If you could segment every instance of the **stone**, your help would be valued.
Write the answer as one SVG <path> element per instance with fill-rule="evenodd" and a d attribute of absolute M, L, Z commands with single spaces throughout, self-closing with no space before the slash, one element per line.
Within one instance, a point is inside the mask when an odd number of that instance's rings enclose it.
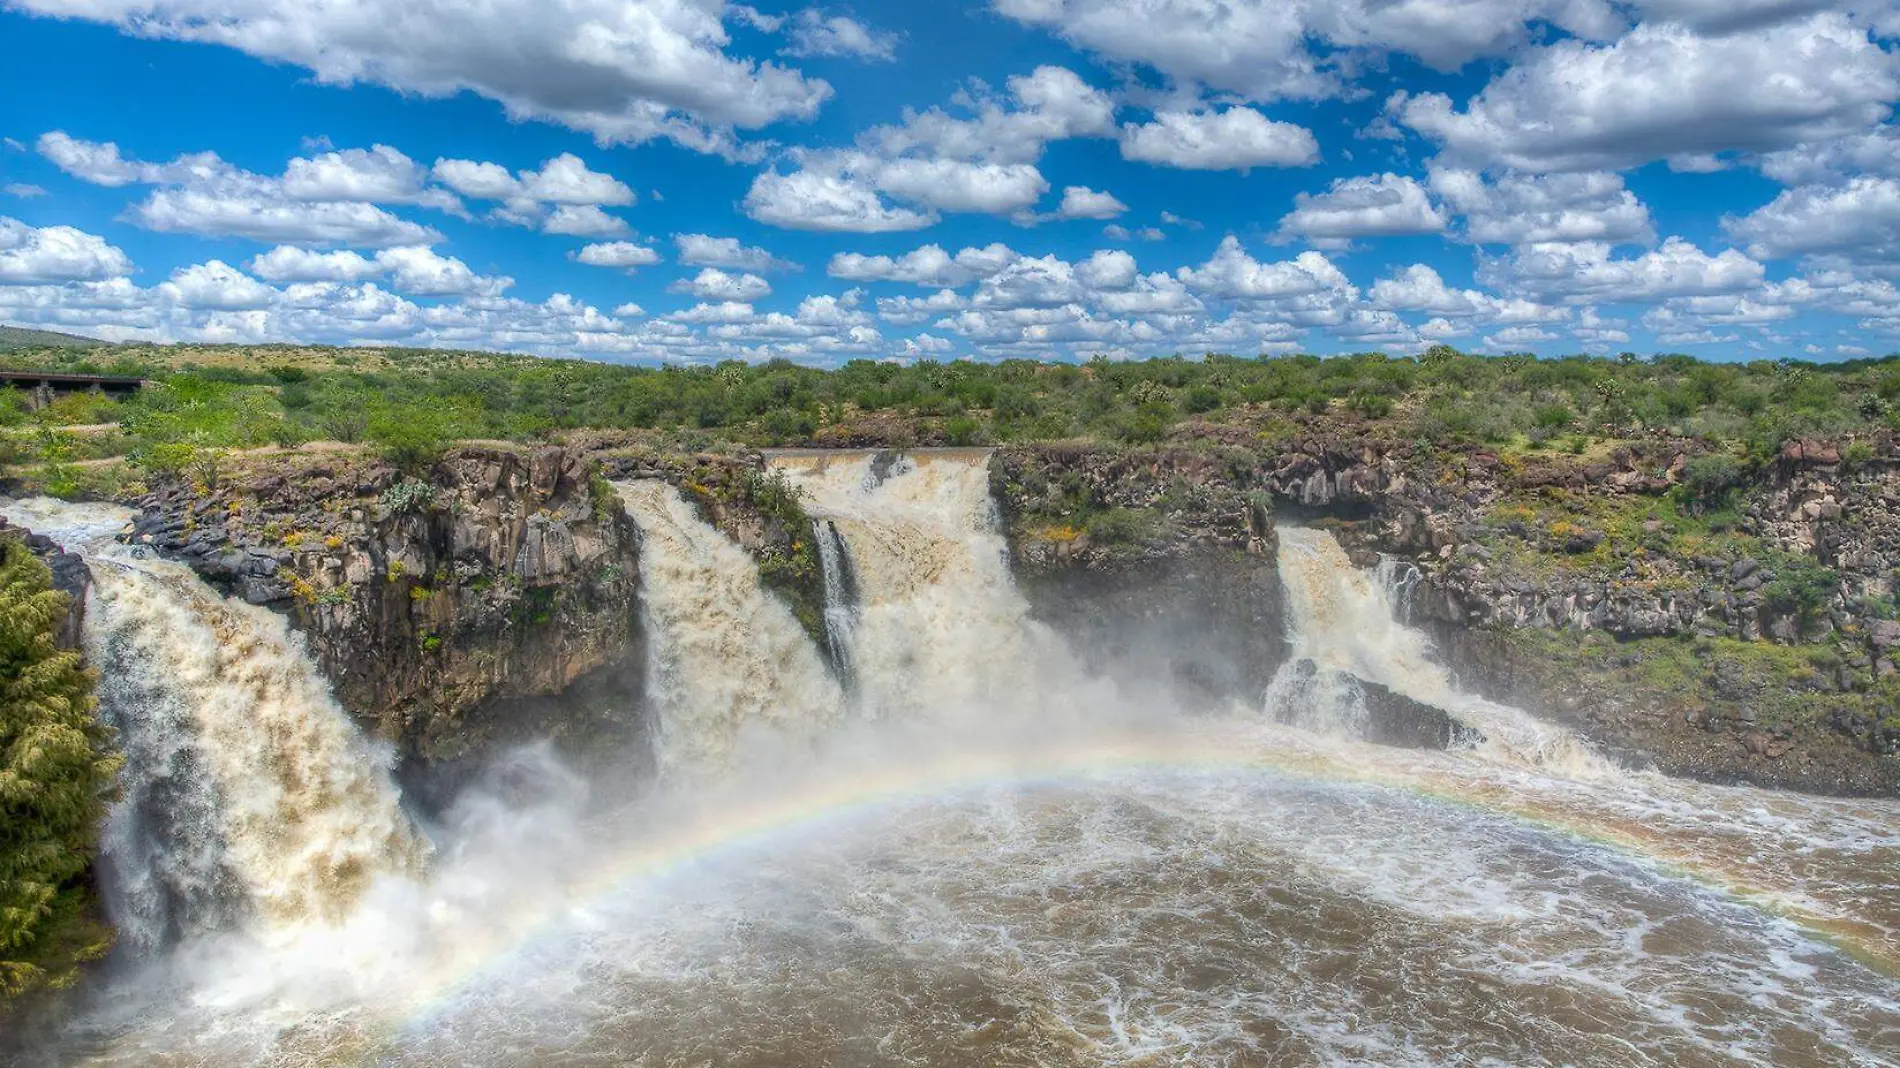
<path fill-rule="evenodd" d="M 1745 557 L 1736 561 L 1730 568 L 1730 579 L 1738 582 L 1756 573 L 1760 568 L 1759 562 L 1751 557 Z"/>

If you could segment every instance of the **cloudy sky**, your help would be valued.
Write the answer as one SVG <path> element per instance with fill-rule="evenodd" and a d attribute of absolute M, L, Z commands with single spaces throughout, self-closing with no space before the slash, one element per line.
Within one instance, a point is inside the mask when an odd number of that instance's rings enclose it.
<path fill-rule="evenodd" d="M 122 339 L 403 343 L 640 361 L 788 358 L 823 365 L 857 359 L 1416 350 L 1440 340 L 1476 351 L 1684 351 L 1711 358 L 1838 358 L 1900 349 L 1899 0 L 867 0 L 829 5 L 708 0 L 0 0 L 0 320 Z"/>

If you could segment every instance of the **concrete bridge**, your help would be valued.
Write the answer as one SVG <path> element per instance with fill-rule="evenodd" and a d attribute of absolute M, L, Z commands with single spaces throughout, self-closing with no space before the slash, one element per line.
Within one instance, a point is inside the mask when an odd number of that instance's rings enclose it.
<path fill-rule="evenodd" d="M 146 380 L 135 377 L 32 371 L 0 370 L 0 388 L 11 386 L 25 393 L 31 406 L 36 409 L 46 406 L 61 394 L 86 391 L 103 393 L 110 396 L 123 398 L 136 393 L 146 384 Z"/>

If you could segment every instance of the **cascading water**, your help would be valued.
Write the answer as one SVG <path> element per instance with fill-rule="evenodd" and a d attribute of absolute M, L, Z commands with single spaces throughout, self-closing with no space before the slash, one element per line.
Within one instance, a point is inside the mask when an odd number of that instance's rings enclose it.
<path fill-rule="evenodd" d="M 859 592 L 848 549 L 834 521 L 817 518 L 812 522 L 814 539 L 819 551 L 824 591 L 824 620 L 828 652 L 841 683 L 848 688 L 855 686 L 856 672 L 852 658 L 859 615 Z"/>
<path fill-rule="evenodd" d="M 658 751 L 662 767 L 671 773 L 724 767 L 745 734 L 764 731 L 811 741 L 839 716 L 844 697 L 812 641 L 789 608 L 763 588 L 752 557 L 699 517 L 671 484 L 653 479 L 614 484 L 643 535 L 640 563 L 649 647 L 649 691 L 657 707 Z"/>
<path fill-rule="evenodd" d="M 501 762 L 438 822 L 444 840 L 426 881 L 366 896 L 346 926 L 359 937 L 273 953 L 243 971 L 318 979 L 239 999 L 217 982 L 159 995 L 143 1014 L 105 1015 L 49 1065 L 202 1068 L 296 1064 L 323 1068 L 613 1064 L 1150 1066 L 1354 1064 L 1774 1068 L 1873 1068 L 1891 1063 L 1900 999 L 1900 805 L 1714 787 L 1640 774 L 1598 779 L 1571 761 L 1383 748 L 1247 716 L 1152 714 L 1114 724 L 1116 695 L 1086 680 L 1013 588 L 989 514 L 980 455 L 947 454 L 885 465 L 864 456 L 778 457 L 858 578 L 860 617 L 844 638 L 875 722 L 853 722 L 814 642 L 760 583 L 752 561 L 658 482 L 620 487 L 640 526 L 655 711 L 674 774 L 625 810 L 580 814 L 586 793 L 543 747 Z M 1456 694 L 1418 635 L 1394 620 L 1398 583 L 1374 583 L 1321 534 L 1282 530 L 1283 566 L 1299 648 L 1345 683 L 1361 678 L 1443 705 L 1497 738 L 1539 727 Z M 778 762 L 714 773 L 754 728 Z M 835 722 L 837 744 L 802 744 Z M 1810 933 L 1820 929 L 1875 967 Z"/>
<path fill-rule="evenodd" d="M 977 450 L 940 450 L 894 458 L 872 453 L 780 454 L 771 463 L 804 493 L 806 510 L 838 531 L 857 582 L 859 614 L 849 638 L 863 706 L 870 717 L 895 719 L 1007 709 L 1034 709 L 1045 716 L 1074 705 L 1088 686 L 1060 638 L 1030 618 L 1028 605 L 1014 586 L 989 490 L 987 454 Z"/>
<path fill-rule="evenodd" d="M 111 514 L 98 507 L 23 501 L 3 509 L 9 520 L 32 527 L 87 557 L 94 578 L 86 613 L 87 655 L 101 673 L 102 716 L 117 729 L 128 758 L 102 840 L 113 914 L 132 946 L 148 950 L 232 924 L 241 914 L 258 922 L 264 935 L 340 920 L 378 877 L 414 873 L 426 847 L 404 815 L 391 775 L 392 752 L 367 742 L 340 706 L 285 620 L 263 609 L 219 596 L 187 569 L 113 544 Z"/>
<path fill-rule="evenodd" d="M 1613 775 L 1614 768 L 1569 731 L 1541 721 L 1517 709 L 1458 691 L 1445 667 L 1433 657 L 1429 637 L 1402 622 L 1418 574 L 1389 563 L 1371 576 L 1354 566 L 1335 538 L 1325 530 L 1280 526 L 1279 571 L 1286 597 L 1290 656 L 1268 688 L 1266 710 L 1279 720 L 1357 738 L 1362 734 L 1367 714 L 1363 692 L 1354 680 L 1368 681 L 1442 710 L 1481 735 L 1480 751 L 1504 760 L 1559 769 L 1576 776 Z"/>

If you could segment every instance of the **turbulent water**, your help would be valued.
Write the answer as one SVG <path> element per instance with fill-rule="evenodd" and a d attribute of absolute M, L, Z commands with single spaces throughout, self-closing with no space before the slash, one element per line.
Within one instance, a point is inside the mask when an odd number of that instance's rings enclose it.
<path fill-rule="evenodd" d="M 747 732 L 775 731 L 780 740 L 809 738 L 833 721 L 842 706 L 842 691 L 791 610 L 763 589 L 751 557 L 697 515 L 674 487 L 660 480 L 616 483 L 617 492 L 643 534 L 640 566 L 649 655 L 649 689 L 658 711 L 659 756 L 665 768 L 681 771 L 721 767 Z"/>
<path fill-rule="evenodd" d="M 101 674 L 102 714 L 117 731 L 129 759 L 103 837 L 115 918 L 131 944 L 149 949 L 232 924 L 242 913 L 267 932 L 342 919 L 376 878 L 412 869 L 423 852 L 391 785 L 389 752 L 369 745 L 340 706 L 283 617 L 218 595 L 184 568 L 113 545 L 102 533 L 125 519 L 111 510 L 82 506 L 48 514 L 44 505 L 10 507 L 8 519 L 38 528 L 86 555 L 94 578 L 86 609 L 88 658 Z"/>
<path fill-rule="evenodd" d="M 1446 711 L 1482 737 L 1478 748 L 1499 759 L 1557 768 L 1572 776 L 1599 777 L 1611 774 L 1611 767 L 1568 731 L 1539 721 L 1520 710 L 1458 691 L 1448 671 L 1432 657 L 1428 636 L 1402 622 L 1415 576 L 1398 573 L 1390 564 L 1370 574 L 1355 567 L 1337 541 L 1327 531 L 1281 526 L 1279 570 L 1288 598 L 1290 661 L 1275 680 L 1268 696 L 1269 710 L 1285 721 L 1356 736 L 1364 726 L 1365 710 L 1356 680 L 1366 680 Z M 1310 683 L 1296 683 L 1293 668 L 1304 659 L 1319 668 Z"/>
<path fill-rule="evenodd" d="M 1324 533 L 1281 530 L 1294 647 L 1342 686 L 1356 677 L 1439 703 L 1486 734 L 1483 748 L 1445 753 L 1385 749 L 1357 740 L 1349 710 L 1242 708 L 1220 717 L 1125 705 L 1110 686 L 1082 677 L 1058 638 L 1028 618 L 990 514 L 982 454 L 938 452 L 891 465 L 864 455 L 775 457 L 834 529 L 855 592 L 834 590 L 857 697 L 829 677 L 817 647 L 761 589 L 747 559 L 661 485 L 622 487 L 642 532 L 653 693 L 672 750 L 700 763 L 630 806 L 603 811 L 545 749 L 510 754 L 433 826 L 438 847 L 424 871 L 377 880 L 345 918 L 290 945 L 212 946 L 105 980 L 42 1056 L 47 1064 L 132 1065 L 978 1066 L 1431 1065 L 1891 1066 L 1900 1037 L 1900 804 L 1719 788 L 1615 770 L 1559 729 L 1459 693 L 1403 618 L 1401 575 L 1359 573 Z"/>

